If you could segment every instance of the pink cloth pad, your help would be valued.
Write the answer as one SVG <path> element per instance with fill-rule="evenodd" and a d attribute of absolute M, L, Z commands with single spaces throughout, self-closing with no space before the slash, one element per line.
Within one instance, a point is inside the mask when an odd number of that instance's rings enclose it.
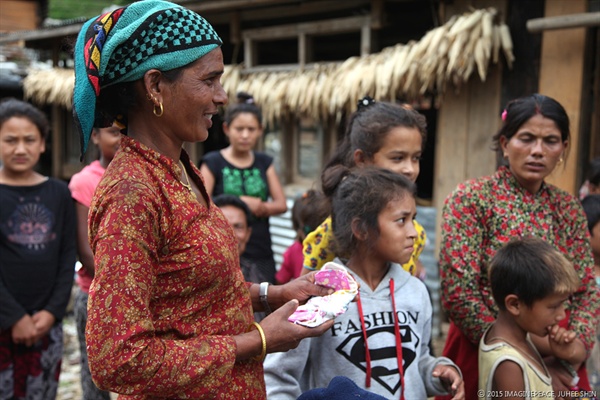
<path fill-rule="evenodd" d="M 358 284 L 354 279 L 346 270 L 344 266 L 331 262 L 327 262 L 322 269 L 315 274 L 315 284 L 332 288 L 336 291 L 329 296 L 315 297 L 309 299 L 307 303 L 298 307 L 296 311 L 288 318 L 288 321 L 310 327 L 314 327 L 319 325 L 328 320 L 332 319 L 346 311 L 348 305 L 354 298 L 358 292 Z"/>

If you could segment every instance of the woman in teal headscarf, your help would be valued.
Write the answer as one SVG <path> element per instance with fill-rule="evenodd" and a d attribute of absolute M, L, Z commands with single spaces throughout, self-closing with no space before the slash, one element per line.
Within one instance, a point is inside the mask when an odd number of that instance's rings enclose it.
<path fill-rule="evenodd" d="M 108 126 L 115 120 L 124 128 L 121 146 L 102 178 L 90 206 L 89 235 L 96 268 L 95 278 L 90 289 L 86 334 L 91 374 L 100 388 L 120 393 L 127 399 L 186 398 L 265 399 L 262 360 L 267 352 L 287 351 L 305 337 L 319 335 L 331 327 L 332 322 L 312 329 L 289 323 L 287 319 L 299 304 L 310 297 L 328 294 L 328 289 L 314 285 L 312 275 L 283 286 L 246 284 L 241 273 L 236 241 L 231 227 L 207 194 L 202 178 L 182 147 L 184 142 L 204 141 L 212 124 L 211 119 L 228 100 L 220 82 L 224 67 L 220 39 L 208 22 L 195 13 L 170 2 L 150 0 L 136 2 L 88 21 L 80 32 L 75 49 L 76 77 L 74 96 L 74 116 L 81 133 L 84 153 L 93 126 Z M 275 311 L 258 325 L 253 322 L 252 310 L 263 311 L 269 307 Z"/>

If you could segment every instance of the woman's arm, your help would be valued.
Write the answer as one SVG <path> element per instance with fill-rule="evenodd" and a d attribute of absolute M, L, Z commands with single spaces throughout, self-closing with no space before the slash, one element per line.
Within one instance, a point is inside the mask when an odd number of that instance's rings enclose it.
<path fill-rule="evenodd" d="M 92 278 L 94 277 L 94 258 L 89 244 L 88 227 L 88 220 L 89 207 L 86 206 L 75 200 L 75 205 L 77 221 L 77 247 L 79 259 L 88 275 Z"/>
<path fill-rule="evenodd" d="M 263 201 L 259 198 L 248 196 L 239 196 L 248 206 L 254 215 L 261 218 L 281 214 L 287 211 L 286 198 L 283 189 L 273 165 L 271 163 L 266 172 L 267 182 L 269 189 L 270 201 Z"/>
<path fill-rule="evenodd" d="M 75 273 L 74 268 L 77 257 L 77 226 L 75 209 L 69 189 L 61 184 L 60 192 L 61 198 L 53 200 L 61 203 L 60 210 L 61 214 L 56 226 L 57 244 L 60 248 L 58 260 L 56 260 L 57 266 L 57 274 L 51 295 L 43 309 L 52 314 L 56 321 L 63 318 L 70 298 Z M 43 318 L 46 323 L 55 322 L 47 318 Z M 50 329 L 51 325 L 46 328 Z"/>
<path fill-rule="evenodd" d="M 287 207 L 285 194 L 277 173 L 273 164 L 271 164 L 267 170 L 266 174 L 269 188 L 270 196 L 272 201 L 266 203 L 266 212 L 268 216 L 281 214 L 287 211 Z"/>
<path fill-rule="evenodd" d="M 269 284 L 267 291 L 267 300 L 272 311 L 275 310 L 292 300 L 297 300 L 299 304 L 303 304 L 310 298 L 316 296 L 325 296 L 333 293 L 333 289 L 314 284 L 314 277 L 315 273 L 313 272 L 293 280 L 283 285 L 273 285 Z M 263 305 L 259 298 L 259 284 L 254 283 L 249 288 L 252 303 L 254 311 L 264 311 Z"/>
<path fill-rule="evenodd" d="M 330 320 L 314 328 L 308 328 L 288 321 L 288 317 L 295 311 L 299 304 L 298 300 L 291 300 L 279 308 L 260 322 L 262 328 L 265 336 L 266 348 L 266 354 L 284 352 L 297 347 L 301 340 L 310 337 L 315 337 L 321 335 L 333 326 L 334 320 Z M 250 332 L 239 335 L 233 336 L 236 344 L 236 361 L 243 361 L 261 355 L 263 350 L 261 337 L 258 330 L 251 330 Z"/>
<path fill-rule="evenodd" d="M 442 237 L 439 261 L 442 296 L 442 304 L 448 313 L 450 318 L 469 339 L 473 344 L 477 345 L 486 328 L 495 318 L 483 298 L 481 280 L 482 268 L 481 263 L 482 255 L 485 250 L 484 245 L 484 237 L 485 225 L 478 214 L 477 207 L 471 195 L 466 194 L 466 190 L 459 188 L 446 199 L 442 214 Z"/>
<path fill-rule="evenodd" d="M 164 316 L 158 322 L 150 305 L 156 295 L 160 253 L 164 248 L 158 238 L 162 214 L 161 200 L 141 183 L 124 181 L 110 190 L 103 190 L 102 207 L 91 207 L 90 226 L 96 269 L 94 284 L 90 292 L 86 332 L 90 370 L 100 388 L 127 393 L 142 393 L 153 396 L 174 397 L 184 393 L 193 398 L 207 397 L 217 385 L 225 384 L 237 361 L 247 360 L 263 353 L 263 343 L 258 331 L 245 326 L 240 334 L 216 334 L 205 328 L 196 335 L 187 338 L 164 334 L 164 330 L 169 328 Z M 314 329 L 288 323 L 287 319 L 297 307 L 298 301 L 287 301 L 293 297 L 303 300 L 312 295 L 321 293 L 321 289 L 310 280 L 268 291 L 272 309 L 285 305 L 260 322 L 266 338 L 267 352 L 285 351 L 296 346 L 301 339 L 323 333 L 333 322 Z M 217 325 L 219 330 L 238 330 L 239 322 L 233 315 L 230 319 L 219 320 L 224 315 L 215 310 L 216 315 L 203 323 Z M 258 285 L 251 285 L 250 290 L 254 305 L 258 305 Z M 177 324 L 177 317 L 188 310 L 173 310 L 173 324 Z M 212 292 L 194 295 L 219 296 L 222 292 Z"/>

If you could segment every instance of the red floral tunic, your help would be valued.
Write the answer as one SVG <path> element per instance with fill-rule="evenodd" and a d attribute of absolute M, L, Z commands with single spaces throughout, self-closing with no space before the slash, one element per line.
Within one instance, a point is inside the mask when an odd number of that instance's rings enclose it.
<path fill-rule="evenodd" d="M 232 336 L 246 332 L 253 319 L 250 295 L 240 269 L 236 241 L 230 226 L 217 207 L 209 200 L 209 208 L 204 207 L 179 181 L 180 168 L 175 162 L 125 136 L 119 151 L 105 173 L 92 202 L 89 218 L 90 240 L 95 255 L 96 275 L 90 289 L 89 312 L 86 334 L 90 367 L 94 380 L 101 388 L 121 393 L 120 399 L 196 398 L 213 399 L 265 399 L 265 390 L 262 364 L 255 361 L 235 362 L 236 346 Z M 196 174 L 191 176 L 208 199 L 197 169 L 191 164 Z M 184 151 L 183 163 L 190 163 Z"/>
<path fill-rule="evenodd" d="M 468 346 L 451 326 L 444 352 L 462 367 L 474 366 L 473 376 L 477 375 L 477 347 L 483 333 L 497 315 L 497 308 L 493 300 L 488 278 L 488 266 L 496 251 L 511 238 L 534 235 L 542 238 L 552 244 L 572 262 L 581 280 L 581 285 L 568 308 L 569 315 L 568 328 L 576 331 L 589 352 L 594 342 L 594 330 L 600 304 L 600 295 L 594 280 L 592 255 L 586 219 L 579 201 L 568 193 L 544 182 L 538 193 L 532 194 L 521 187 L 507 167 L 501 167 L 494 175 L 469 181 L 461 185 L 446 199 L 442 214 L 442 239 L 439 259 L 443 307 L 448 311 L 451 320 L 473 346 Z M 470 383 L 465 379 L 465 388 Z M 478 385 L 474 380 L 474 391 Z"/>
<path fill-rule="evenodd" d="M 577 332 L 589 351 L 594 343 L 594 321 L 597 317 L 600 300 L 593 273 L 593 262 L 586 219 L 579 201 L 568 193 L 544 182 L 539 192 L 534 195 L 522 188 L 507 167 L 502 167 L 494 175 L 462 184 L 447 198 L 444 206 L 440 262 L 443 297 L 442 302 L 452 321 L 477 345 L 484 331 L 497 315 L 488 280 L 488 267 L 492 257 L 501 246 L 512 238 L 531 235 L 539 236 L 552 244 L 572 262 L 581 280 L 581 287 L 575 294 L 570 305 L 570 328 Z"/>

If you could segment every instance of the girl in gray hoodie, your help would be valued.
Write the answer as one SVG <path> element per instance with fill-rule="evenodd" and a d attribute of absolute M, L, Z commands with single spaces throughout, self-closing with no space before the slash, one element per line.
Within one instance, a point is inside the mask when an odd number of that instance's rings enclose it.
<path fill-rule="evenodd" d="M 337 317 L 332 328 L 319 337 L 303 340 L 296 349 L 283 353 L 269 354 L 265 361 L 265 378 L 268 398 L 273 400 L 296 399 L 303 391 L 327 386 L 334 377 L 342 375 L 348 377 L 359 386 L 389 399 L 421 400 L 430 396 L 451 393 L 456 400 L 465 399 L 461 373 L 457 366 L 448 358 L 431 356 L 429 348 L 432 308 L 426 288 L 420 280 L 412 276 L 400 266 L 410 258 L 417 233 L 413 224 L 416 213 L 415 186 L 408 178 L 387 170 L 371 167 L 352 170 L 339 168 L 340 183 L 332 199 L 332 225 L 338 264 L 344 265 L 360 285 L 357 301 L 351 303 L 345 313 Z"/>

